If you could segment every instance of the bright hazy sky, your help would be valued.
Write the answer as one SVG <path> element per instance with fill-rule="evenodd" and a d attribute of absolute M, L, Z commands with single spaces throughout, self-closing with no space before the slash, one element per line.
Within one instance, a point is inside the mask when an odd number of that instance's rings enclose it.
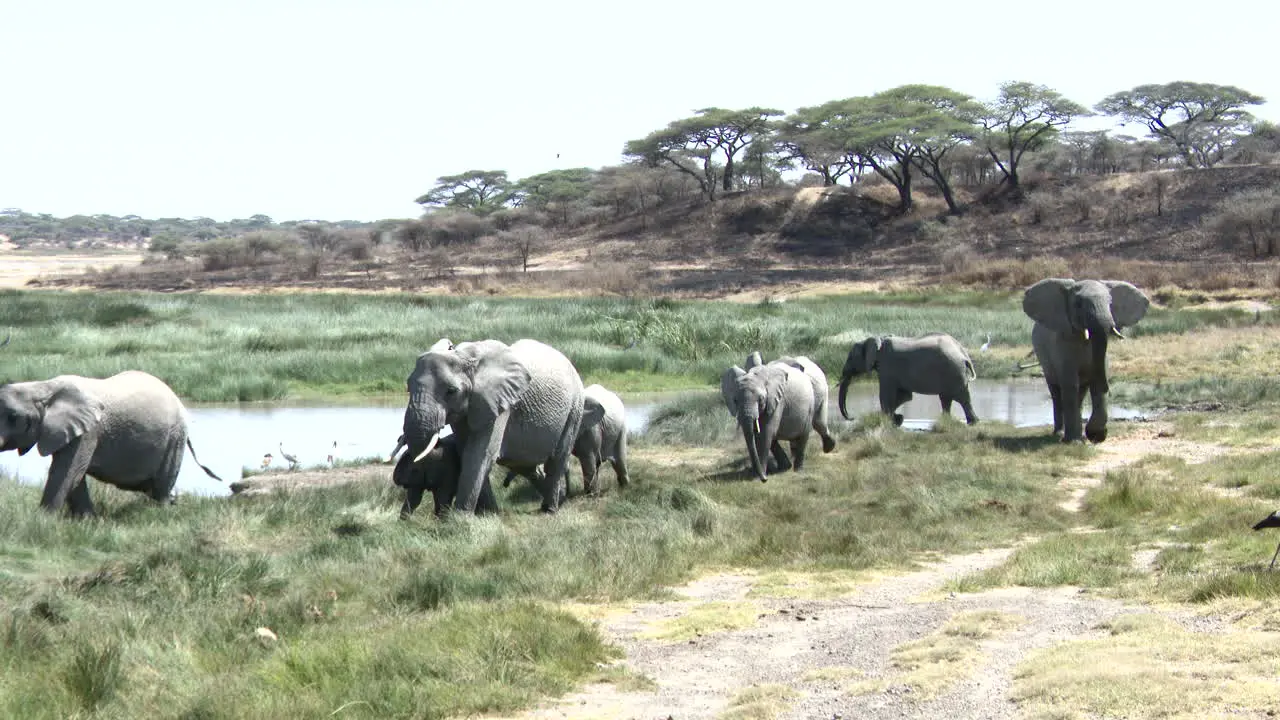
<path fill-rule="evenodd" d="M 1189 2 L 1155 3 L 1145 0 L 1078 0 L 1071 2 L 918 0 L 914 2 L 705 0 L 488 0 L 272 0 L 192 2 L 181 0 L 0 0 L 0 206 L 45 213 L 234 218 L 263 213 L 277 219 L 369 220 L 419 215 L 415 200 L 440 176 L 475 169 L 506 169 L 512 179 L 557 168 L 617 164 L 623 144 L 703 107 L 771 106 L 785 111 L 910 83 L 939 84 L 988 99 L 1006 79 L 1043 83 L 1090 107 L 1108 94 L 1142 84 L 1186 80 L 1237 85 L 1272 101 L 1253 112 L 1280 121 L 1280 75 L 1275 72 L 1280 5 L 1266 0 L 1238 0 L 1203 9 Z"/>

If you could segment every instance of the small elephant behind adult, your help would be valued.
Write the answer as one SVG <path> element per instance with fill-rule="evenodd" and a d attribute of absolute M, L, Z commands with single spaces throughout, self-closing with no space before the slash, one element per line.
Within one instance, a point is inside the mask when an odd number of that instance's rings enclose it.
<path fill-rule="evenodd" d="M 145 493 L 158 502 L 170 503 L 186 450 L 196 455 L 189 438 L 185 409 L 174 391 L 163 381 L 142 371 L 128 371 L 103 379 L 64 375 L 43 381 L 13 383 L 0 386 L 0 450 L 16 450 L 22 456 L 33 448 L 52 459 L 40 504 L 45 510 L 56 511 L 66 506 L 72 516 L 92 515 L 94 511 L 87 483 L 87 475 L 126 490 Z M 199 465 L 212 479 L 223 480 L 206 467 Z"/>
<path fill-rule="evenodd" d="M 807 356 L 781 356 L 777 361 L 791 366 L 802 371 L 812 384 L 814 395 L 812 429 L 818 433 L 822 441 L 824 453 L 831 453 L 837 445 L 829 430 L 829 384 L 824 371 Z M 745 370 L 764 364 L 760 351 L 754 351 L 746 358 Z"/>
<path fill-rule="evenodd" d="M 1053 403 L 1054 434 L 1060 433 L 1064 442 L 1081 441 L 1081 413 L 1084 395 L 1088 393 L 1091 399 L 1091 414 L 1082 434 L 1096 444 L 1107 437 L 1109 378 L 1107 363 L 1108 344 L 1111 337 L 1123 339 L 1122 329 L 1136 325 L 1146 314 L 1151 302 L 1138 288 L 1128 282 L 1047 278 L 1027 288 L 1023 300 L 1023 311 L 1033 320 L 1032 343 Z"/>
<path fill-rule="evenodd" d="M 904 418 L 896 410 L 912 399 L 913 394 L 938 395 L 943 413 L 949 413 L 953 402 L 958 402 L 963 409 L 967 424 L 979 422 L 972 406 L 969 383 L 977 377 L 973 362 L 964 347 L 953 337 L 944 333 L 931 333 L 918 337 L 872 337 L 851 346 L 842 371 L 838 400 L 842 416 L 849 420 L 846 404 L 847 391 L 851 381 L 862 374 L 877 371 L 879 376 L 879 402 L 881 411 L 892 418 L 896 426 L 901 424 Z"/>
<path fill-rule="evenodd" d="M 751 470 L 757 479 L 767 482 L 771 457 L 779 471 L 803 468 L 808 439 L 815 417 L 815 388 L 809 376 L 796 365 L 778 361 L 758 365 L 759 355 L 754 353 L 747 363 L 752 366 L 747 370 L 734 364 L 722 374 L 721 385 L 722 397 L 729 413 L 736 418 L 745 442 Z M 793 457 L 788 458 L 779 441 L 789 441 Z"/>
<path fill-rule="evenodd" d="M 416 462 L 410 452 L 401 455 L 393 471 L 393 480 L 396 485 L 405 488 L 406 493 L 400 516 L 406 518 L 412 515 L 421 502 L 425 492 L 431 492 L 434 500 L 434 514 L 438 517 L 443 515 L 451 506 L 456 495 L 462 465 L 457 436 L 449 435 L 439 439 L 430 452 Z M 476 507 L 477 514 L 498 513 L 499 507 L 487 478 L 482 487 Z M 402 443 L 398 442 L 397 451 Z"/>
<path fill-rule="evenodd" d="M 584 411 L 583 418 L 573 450 L 573 455 L 578 458 L 583 475 L 584 492 L 589 495 L 598 494 L 599 468 L 607 460 L 613 468 L 619 487 L 626 487 L 629 479 L 627 467 L 627 428 L 625 406 L 620 397 L 597 383 L 584 388 Z M 546 475 L 541 467 L 536 467 L 528 474 L 536 486 L 541 486 Z M 509 470 L 503 482 L 503 487 L 508 487 L 518 473 Z M 569 486 L 566 473 L 566 495 Z"/>

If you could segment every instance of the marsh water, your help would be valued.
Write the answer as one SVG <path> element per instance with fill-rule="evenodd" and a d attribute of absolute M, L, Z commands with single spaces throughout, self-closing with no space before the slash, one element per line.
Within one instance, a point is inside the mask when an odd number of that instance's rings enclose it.
<path fill-rule="evenodd" d="M 289 466 L 281 451 L 294 456 L 301 467 L 327 466 L 330 453 L 340 462 L 388 456 L 402 430 L 404 400 L 390 397 L 384 401 L 367 401 L 359 405 L 313 404 L 246 404 L 219 406 L 201 405 L 188 407 L 191 439 L 201 461 L 228 482 L 239 479 L 243 468 L 283 470 Z M 970 387 L 974 408 L 980 419 L 1008 423 L 1020 427 L 1051 424 L 1052 406 L 1042 379 L 978 380 Z M 642 433 L 656 407 L 690 393 L 623 394 L 631 433 Z M 0 452 L 0 470 L 24 482 L 43 483 L 50 462 L 33 451 L 20 458 L 16 452 Z M 229 493 L 227 486 L 206 476 L 187 454 L 177 483 L 181 492 L 220 495 Z M 904 428 L 918 430 L 928 429 L 942 412 L 936 396 L 917 396 L 900 410 L 905 416 Z M 850 387 L 846 406 L 854 418 L 878 408 L 878 390 L 875 381 L 862 381 Z M 1142 413 L 1112 406 L 1111 418 L 1135 417 Z M 831 391 L 831 422 L 844 423 L 835 404 L 837 392 Z M 953 404 L 952 415 L 963 420 L 963 411 Z"/>

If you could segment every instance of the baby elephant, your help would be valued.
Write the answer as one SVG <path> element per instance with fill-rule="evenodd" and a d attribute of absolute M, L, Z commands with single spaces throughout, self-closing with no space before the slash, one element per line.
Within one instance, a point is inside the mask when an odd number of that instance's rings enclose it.
<path fill-rule="evenodd" d="M 949 413 L 953 401 L 960 402 L 968 425 L 979 422 L 971 404 L 969 382 L 977 377 L 972 361 L 961 344 L 948 334 L 932 333 L 915 338 L 888 336 L 880 338 L 872 337 L 852 346 L 842 372 L 838 397 L 841 413 L 847 420 L 846 399 L 849 383 L 860 374 L 878 370 L 880 407 L 882 412 L 892 417 L 895 425 L 901 425 L 904 417 L 895 411 L 910 400 L 913 393 L 939 396 L 943 413 Z"/>
<path fill-rule="evenodd" d="M 585 493 L 592 496 L 598 492 L 598 473 L 603 462 L 608 461 L 614 469 L 619 487 L 626 487 L 629 478 L 626 464 L 628 432 L 624 404 L 616 394 L 597 383 L 584 388 L 584 415 L 572 454 L 578 458 L 582 469 Z M 502 486 L 507 488 L 517 474 L 524 474 L 538 487 L 542 486 L 544 475 L 541 465 L 523 472 L 508 471 Z"/>
<path fill-rule="evenodd" d="M 460 453 L 456 435 L 448 435 L 438 441 L 433 449 L 419 462 L 415 463 L 411 452 L 402 454 L 393 471 L 393 480 L 396 485 L 407 489 L 401 512 L 401 519 L 410 517 L 421 502 L 424 492 L 429 491 L 433 494 L 435 516 L 441 516 L 452 504 L 456 493 L 461 464 Z M 478 514 L 497 513 L 499 508 L 490 485 L 487 480 L 482 487 L 476 509 Z M 402 437 L 392 454 L 393 458 L 403 444 Z"/>
<path fill-rule="evenodd" d="M 825 376 L 817 365 L 804 356 L 785 357 L 764 365 L 758 353 L 753 353 L 747 360 L 748 369 L 734 366 L 725 371 L 721 379 L 722 396 L 727 409 L 737 420 L 746 445 L 752 472 L 761 482 L 766 482 L 771 458 L 777 470 L 802 469 L 810 430 L 815 429 L 822 439 L 824 452 L 831 452 L 836 445 L 826 426 L 827 387 Z M 789 441 L 793 457 L 789 459 L 780 445 L 780 441 Z"/>

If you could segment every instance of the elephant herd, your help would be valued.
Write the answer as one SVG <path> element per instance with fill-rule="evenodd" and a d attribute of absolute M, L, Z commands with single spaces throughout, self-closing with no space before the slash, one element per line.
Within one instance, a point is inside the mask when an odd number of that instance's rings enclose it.
<path fill-rule="evenodd" d="M 507 470 L 504 487 L 518 474 L 530 480 L 542 497 L 542 511 L 555 512 L 568 495 L 567 474 L 570 456 L 579 458 L 585 493 L 597 493 L 601 464 L 610 461 L 620 487 L 628 484 L 626 410 L 617 395 L 598 385 L 585 386 L 573 364 L 561 351 L 527 338 L 509 345 L 496 340 L 455 343 L 443 338 L 418 357 L 407 381 L 408 400 L 396 453 L 404 447 L 391 477 L 406 492 L 402 515 L 410 515 L 430 490 L 436 511 L 495 512 L 499 508 L 488 476 L 496 463 Z M 84 516 L 93 512 L 85 476 L 170 502 L 186 449 L 195 457 L 181 402 L 165 382 L 138 370 L 102 379 L 65 375 L 42 381 L 0 385 L 0 450 L 37 451 L 52 459 L 40 506 Z M 1106 439 L 1108 376 L 1105 358 L 1109 340 L 1142 319 L 1150 305 L 1146 295 L 1128 282 L 1048 278 L 1025 290 L 1022 309 L 1034 322 L 1031 341 L 1053 402 L 1054 432 L 1065 442 Z M 829 381 L 821 368 L 806 356 L 784 356 L 767 363 L 754 351 L 743 366 L 729 367 L 721 377 L 722 398 L 744 437 L 751 474 L 765 482 L 769 472 L 803 468 L 810 431 L 818 433 L 825 454 L 837 446 L 828 426 Z M 880 410 L 901 424 L 897 410 L 917 393 L 938 396 L 944 413 L 959 402 L 968 423 L 977 423 L 968 387 L 977 374 L 966 349 L 950 335 L 936 333 L 915 337 L 874 337 L 852 345 L 840 375 L 838 403 L 845 418 L 848 385 L 861 373 L 878 372 Z M 1081 405 L 1086 392 L 1091 396 L 1091 415 L 1082 432 Z"/>

